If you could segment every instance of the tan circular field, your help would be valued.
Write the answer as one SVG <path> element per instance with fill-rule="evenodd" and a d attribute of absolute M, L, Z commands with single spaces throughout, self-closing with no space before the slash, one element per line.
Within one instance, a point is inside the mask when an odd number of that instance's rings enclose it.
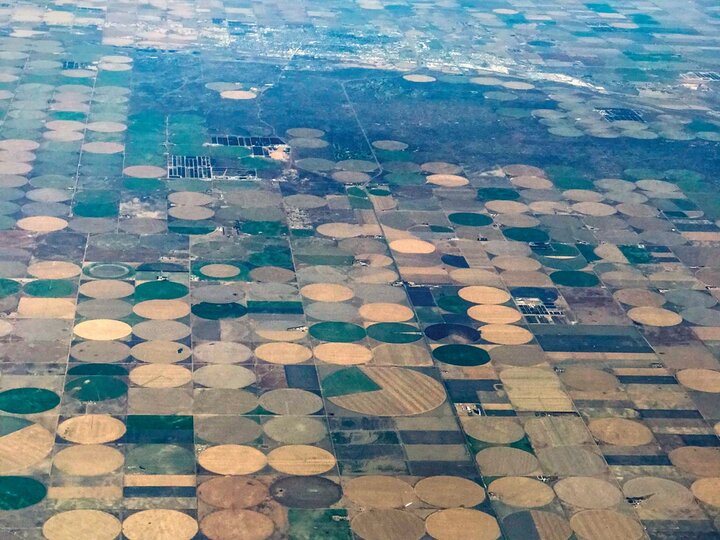
<path fill-rule="evenodd" d="M 53 459 L 53 466 L 65 474 L 72 476 L 91 477 L 110 474 L 120 468 L 124 462 L 124 455 L 116 449 L 105 445 L 77 445 L 65 448 L 56 453 Z"/>
<path fill-rule="evenodd" d="M 182 386 L 192 381 L 192 372 L 185 367 L 174 365 L 150 364 L 134 368 L 129 374 L 129 378 L 132 383 L 142 387 L 153 388 L 174 388 Z"/>
<path fill-rule="evenodd" d="M 409 74 L 402 76 L 406 81 L 418 83 L 428 83 L 436 81 L 436 78 L 428 75 L 416 74 Z"/>
<path fill-rule="evenodd" d="M 636 307 L 629 310 L 627 314 L 629 318 L 635 322 L 648 326 L 663 327 L 676 326 L 682 322 L 682 317 L 677 313 L 661 308 L 645 306 L 643 307 Z"/>
<path fill-rule="evenodd" d="M 270 466 L 277 471 L 287 474 L 301 476 L 308 476 L 326 473 L 335 467 L 336 461 L 332 453 L 318 447 L 306 445 L 286 445 L 273 450 L 268 454 L 267 459 Z"/>
<path fill-rule="evenodd" d="M 365 347 L 361 345 L 353 343 L 324 343 L 314 348 L 313 352 L 316 358 L 326 363 L 340 365 L 352 365 L 365 364 L 369 362 L 373 359 L 373 352 Z"/>
<path fill-rule="evenodd" d="M 523 175 L 511 178 L 511 183 L 517 187 L 527 189 L 553 189 L 553 183 L 548 179 L 542 176 L 528 175 Z"/>
<path fill-rule="evenodd" d="M 114 540 L 119 536 L 122 530 L 121 522 L 114 515 L 98 510 L 81 509 L 62 512 L 54 515 L 45 522 L 42 529 L 43 536 L 48 540 L 76 540 L 82 538 L 92 538 L 96 540 Z"/>
<path fill-rule="evenodd" d="M 551 503 L 555 499 L 555 494 L 550 486 L 540 481 L 526 477 L 510 476 L 498 479 L 489 484 L 488 489 L 499 501 L 510 506 L 522 508 L 537 508 L 545 506 Z"/>
<path fill-rule="evenodd" d="M 586 510 L 578 513 L 570 518 L 570 526 L 577 535 L 584 540 L 616 540 L 621 538 L 625 540 L 639 540 L 645 536 L 644 529 L 638 522 L 624 514 L 612 510 L 599 509 L 595 510 Z"/>
<path fill-rule="evenodd" d="M 40 261 L 29 265 L 27 270 L 30 275 L 40 279 L 66 279 L 74 277 L 80 274 L 81 268 L 77 265 L 73 263 L 61 261 Z"/>
<path fill-rule="evenodd" d="M 604 203 L 596 202 L 579 202 L 571 205 L 571 209 L 576 212 L 580 213 L 584 215 L 600 217 L 613 215 L 618 211 L 612 206 Z"/>
<path fill-rule="evenodd" d="M 302 363 L 312 358 L 312 351 L 307 347 L 294 343 L 275 342 L 261 345 L 255 349 L 255 354 L 258 359 L 275 364 L 288 365 Z"/>
<path fill-rule="evenodd" d="M 266 466 L 268 459 L 262 452 L 252 447 L 248 446 L 232 444 L 213 446 L 201 452 L 198 456 L 198 464 L 207 470 L 216 474 L 229 475 L 242 475 L 251 474 L 260 471 Z"/>
<path fill-rule="evenodd" d="M 178 321 L 170 320 L 147 320 L 133 325 L 133 334 L 139 338 L 145 340 L 152 340 L 175 341 L 180 340 L 190 335 L 191 330 L 189 326 Z M 198 346 L 202 347 L 203 343 Z"/>
<path fill-rule="evenodd" d="M 522 319 L 522 314 L 515 309 L 507 306 L 497 305 L 477 305 L 469 308 L 467 311 L 468 316 L 477 321 L 489 324 L 509 324 L 517 322 Z"/>
<path fill-rule="evenodd" d="M 720 393 L 720 372 L 714 370 L 693 368 L 682 370 L 676 373 L 676 377 L 681 384 L 686 387 L 700 392 L 713 393 Z"/>
<path fill-rule="evenodd" d="M 395 252 L 407 254 L 429 254 L 435 252 L 436 249 L 433 243 L 417 239 L 401 239 L 390 242 L 389 247 Z"/>
<path fill-rule="evenodd" d="M 118 280 L 97 280 L 95 281 L 88 281 L 82 284 L 79 288 L 79 292 L 86 296 L 97 299 L 115 299 L 124 298 L 133 294 L 135 288 L 132 283 Z"/>
<path fill-rule="evenodd" d="M 568 386 L 577 390 L 592 392 L 602 392 L 611 391 L 617 389 L 620 384 L 617 378 L 613 374 L 597 369 L 580 366 L 574 366 L 566 368 L 564 372 L 560 374 L 560 379 Z"/>
<path fill-rule="evenodd" d="M 227 90 L 220 93 L 221 97 L 225 99 L 234 100 L 249 100 L 256 99 L 257 95 L 255 92 L 243 90 Z"/>
<path fill-rule="evenodd" d="M 40 424 L 31 424 L 1 436 L 0 437 L 0 474 L 7 475 L 24 471 L 30 469 L 35 466 L 51 453 L 54 445 L 54 435 Z"/>
<path fill-rule="evenodd" d="M 511 299 L 510 293 L 502 289 L 486 286 L 471 286 L 462 288 L 458 291 L 458 295 L 465 300 L 477 304 L 486 304 L 490 305 L 495 304 L 503 304 L 507 302 Z"/>
<path fill-rule="evenodd" d="M 501 537 L 499 525 L 494 517 L 478 510 L 460 508 L 441 510 L 432 514 L 426 518 L 425 526 L 427 533 L 437 540 L 456 540 L 460 538 L 467 540 L 495 540 Z"/>
<path fill-rule="evenodd" d="M 129 336 L 132 332 L 132 327 L 126 323 L 120 321 L 108 319 L 95 319 L 82 322 L 78 324 L 74 327 L 74 333 L 82 339 L 91 340 L 105 341 L 123 339 Z"/>
<path fill-rule="evenodd" d="M 492 343 L 504 345 L 518 345 L 527 343 L 533 340 L 533 334 L 525 328 L 506 324 L 489 324 L 479 328 L 482 339 Z"/>
<path fill-rule="evenodd" d="M 535 271 L 541 268 L 541 263 L 535 259 L 529 257 L 517 256 L 499 256 L 492 259 L 493 265 L 502 270 L 523 271 Z"/>
<path fill-rule="evenodd" d="M 647 476 L 640 476 L 625 482 L 622 488 L 626 497 L 634 497 L 641 498 L 640 506 L 642 510 L 659 518 L 668 518 L 686 510 L 695 508 L 696 504 L 692 492 L 681 483 L 667 478 Z"/>
<path fill-rule="evenodd" d="M 506 175 L 514 177 L 515 176 L 533 175 L 534 176 L 545 176 L 545 172 L 541 168 L 525 164 L 512 164 L 503 167 L 503 171 Z"/>
<path fill-rule="evenodd" d="M 413 310 L 406 306 L 399 304 L 378 302 L 380 303 L 373 303 L 365 304 L 359 308 L 359 312 L 360 316 L 367 320 L 378 322 L 401 322 L 408 321 L 414 318 L 414 314 Z"/>
<path fill-rule="evenodd" d="M 426 162 L 421 165 L 421 171 L 431 174 L 460 174 L 463 168 L 458 165 L 451 163 L 439 161 L 433 162 Z"/>
<path fill-rule="evenodd" d="M 272 390 L 261 395 L 259 399 L 260 405 L 265 409 L 275 414 L 290 415 L 308 415 L 316 413 L 323 408 L 323 401 L 319 396 L 311 392 L 299 389 L 289 388 L 283 388 Z"/>
<path fill-rule="evenodd" d="M 483 476 L 518 476 L 531 475 L 535 473 L 539 470 L 539 463 L 536 457 L 528 452 L 516 448 L 496 446 L 481 450 L 476 456 L 476 460 L 481 470 Z"/>
<path fill-rule="evenodd" d="M 140 165 L 138 166 L 133 166 L 127 167 L 123 170 L 123 174 L 130 177 L 141 178 L 158 178 L 165 177 L 167 173 L 166 169 L 160 167 L 148 165 Z"/>
<path fill-rule="evenodd" d="M 190 314 L 190 306 L 187 302 L 180 300 L 148 300 L 136 304 L 133 308 L 133 312 L 137 315 L 146 319 L 159 320 L 169 320 L 181 318 Z"/>
<path fill-rule="evenodd" d="M 604 480 L 596 478 L 580 476 L 578 477 L 570 477 L 562 479 L 555 484 L 554 488 L 559 498 L 569 505 L 587 509 L 596 509 L 609 508 L 615 506 L 623 501 L 624 497 L 622 491 L 614 485 Z"/>
<path fill-rule="evenodd" d="M 192 353 L 191 348 L 183 344 L 171 341 L 155 340 L 151 341 L 142 342 L 131 348 L 131 355 L 136 359 L 145 362 L 155 364 L 170 364 L 186 360 Z"/>
<path fill-rule="evenodd" d="M 490 213 L 505 214 L 524 213 L 530 211 L 530 208 L 525 204 L 517 201 L 499 200 L 485 202 L 485 207 Z"/>
<path fill-rule="evenodd" d="M 434 174 L 427 176 L 427 182 L 434 185 L 451 188 L 452 187 L 460 187 L 469 184 L 469 180 L 466 178 L 458 175 L 446 174 Z"/>
<path fill-rule="evenodd" d="M 664 296 L 659 293 L 645 289 L 637 288 L 628 288 L 616 291 L 613 295 L 616 300 L 624 304 L 639 307 L 661 307 L 665 302 Z"/>
<path fill-rule="evenodd" d="M 363 366 L 358 369 L 381 389 L 367 392 L 358 392 L 327 398 L 333 403 L 343 408 L 369 416 L 411 416 L 425 413 L 435 409 L 444 403 L 446 399 L 446 394 L 442 385 L 436 380 L 429 376 L 414 370 L 398 367 L 371 367 Z"/>
<path fill-rule="evenodd" d="M 511 444 L 517 442 L 525 436 L 525 432 L 522 426 L 516 421 L 512 419 L 499 417 L 475 416 L 471 416 L 462 419 L 461 423 L 464 431 L 469 436 L 475 439 L 492 444 Z"/>
<path fill-rule="evenodd" d="M 41 233 L 48 233 L 58 231 L 64 229 L 68 226 L 68 222 L 61 218 L 49 216 L 33 216 L 31 217 L 21 218 L 16 223 L 18 228 L 32 232 Z"/>
<path fill-rule="evenodd" d="M 97 414 L 85 414 L 85 415 L 73 417 L 66 420 L 61 423 L 58 428 L 57 433 L 60 437 L 68 441 L 79 444 L 91 444 L 89 445 L 108 443 L 116 440 L 122 437 L 126 433 L 126 428 L 123 422 L 109 415 Z"/>
<path fill-rule="evenodd" d="M 317 284 L 306 285 L 300 289 L 300 294 L 308 299 L 319 302 L 341 302 L 349 300 L 354 297 L 354 292 L 348 287 L 333 283 L 315 283 Z"/>
<path fill-rule="evenodd" d="M 603 195 L 595 191 L 590 190 L 578 189 L 571 189 L 562 192 L 563 197 L 569 200 L 579 202 L 599 202 L 603 200 Z"/>
<path fill-rule="evenodd" d="M 86 152 L 93 154 L 113 154 L 122 153 L 125 149 L 124 145 L 119 143 L 107 142 L 89 142 L 83 144 L 82 149 L 85 153 Z"/>
<path fill-rule="evenodd" d="M 195 519 L 187 514 L 176 510 L 162 509 L 151 509 L 134 513 L 125 518 L 122 527 L 122 532 L 128 540 L 191 540 L 198 533 L 198 525 Z"/>
<path fill-rule="evenodd" d="M 715 477 L 713 478 L 704 478 L 697 480 L 692 484 L 691 489 L 694 496 L 700 501 L 708 505 L 715 507 L 720 507 L 720 478 Z"/>
<path fill-rule="evenodd" d="M 208 277 L 219 279 L 227 279 L 235 277 L 240 274 L 240 270 L 237 266 L 226 264 L 215 263 L 202 266 L 199 272 Z"/>
<path fill-rule="evenodd" d="M 227 364 L 218 364 L 205 366 L 195 370 L 193 374 L 193 380 L 196 384 L 209 388 L 240 389 L 251 385 L 255 383 L 257 379 L 255 374 L 252 370 L 242 366 Z"/>

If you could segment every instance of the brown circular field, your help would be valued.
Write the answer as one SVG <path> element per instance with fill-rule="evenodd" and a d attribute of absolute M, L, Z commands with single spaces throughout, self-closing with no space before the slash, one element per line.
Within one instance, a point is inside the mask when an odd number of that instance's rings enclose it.
<path fill-rule="evenodd" d="M 559 498 L 569 505 L 581 508 L 590 509 L 596 509 L 609 508 L 619 504 L 624 500 L 623 493 L 616 486 L 604 480 L 592 477 L 578 476 L 561 479 L 555 484 L 554 488 Z"/>
<path fill-rule="evenodd" d="M 445 402 L 446 396 L 443 386 L 438 381 L 420 372 L 405 368 L 393 367 L 360 367 L 361 372 L 381 388 L 371 391 L 353 393 L 327 398 L 333 403 L 345 409 L 371 416 L 408 416 L 426 413 L 437 408 Z"/>
<path fill-rule="evenodd" d="M 682 484 L 676 481 L 661 477 L 641 476 L 627 481 L 623 486 L 623 491 L 626 497 L 641 498 L 640 507 L 645 515 L 652 515 L 656 518 L 665 518 L 670 519 L 685 510 L 695 507 L 695 501 L 692 492 Z"/>
<path fill-rule="evenodd" d="M 654 440 L 651 430 L 640 422 L 622 418 L 603 418 L 592 420 L 588 425 L 591 432 L 597 439 L 607 444 L 619 446 L 640 446 L 648 444 Z"/>
<path fill-rule="evenodd" d="M 225 476 L 223 477 L 216 477 L 206 481 L 199 485 L 197 491 L 198 498 L 207 503 L 218 508 L 239 509 L 256 506 L 268 498 L 269 492 L 267 486 L 259 480 L 242 476 Z"/>
<path fill-rule="evenodd" d="M 354 478 L 346 482 L 344 486 L 344 495 L 356 505 L 362 508 L 396 508 L 401 509 L 417 501 L 412 487 L 406 482 L 398 478 L 390 476 L 370 475 Z"/>
<path fill-rule="evenodd" d="M 214 512 L 203 518 L 200 524 L 200 530 L 210 540 L 234 540 L 240 538 L 244 540 L 264 540 L 272 536 L 275 529 L 275 524 L 270 518 L 258 512 L 244 509 L 226 509 Z"/>
<path fill-rule="evenodd" d="M 637 288 L 628 288 L 616 291 L 613 295 L 616 300 L 624 304 L 636 307 L 654 307 L 658 308 L 665 304 L 665 297 L 659 293 L 645 289 Z"/>
<path fill-rule="evenodd" d="M 720 448 L 710 447 L 684 446 L 671 451 L 668 455 L 672 464 L 683 472 L 692 475 L 702 477 L 720 477 Z"/>
<path fill-rule="evenodd" d="M 351 524 L 352 531 L 363 540 L 419 540 L 425 535 L 425 527 L 423 521 L 418 517 L 408 512 L 394 509 L 371 509 L 360 513 L 352 519 Z"/>
<path fill-rule="evenodd" d="M 437 540 L 455 540 L 461 538 L 469 540 L 495 540 L 501 538 L 501 531 L 495 518 L 490 515 L 478 510 L 460 508 L 441 510 L 432 514 L 426 518 L 425 526 L 427 533 Z"/>
<path fill-rule="evenodd" d="M 596 510 L 586 510 L 578 513 L 570 518 L 570 525 L 577 535 L 584 540 L 639 540 L 645 536 L 644 528 L 638 522 L 624 514 L 612 510 L 598 509 Z"/>
<path fill-rule="evenodd" d="M 510 476 L 498 479 L 489 484 L 488 491 L 494 494 L 495 498 L 501 502 L 510 506 L 521 508 L 537 508 L 545 506 L 551 503 L 555 499 L 555 494 L 550 486 L 538 480 L 520 476 Z"/>
<path fill-rule="evenodd" d="M 553 448 L 546 448 L 538 451 L 538 457 L 545 473 L 561 476 L 572 476 L 585 474 L 590 475 L 598 475 L 603 473 L 607 470 L 607 466 L 602 457 L 588 449 L 581 447 L 562 446 Z"/>
<path fill-rule="evenodd" d="M 432 476 L 420 480 L 414 487 L 415 493 L 419 499 L 428 504 L 441 508 L 466 507 L 470 508 L 482 503 L 486 497 L 484 489 L 473 481 L 458 476 Z"/>
<path fill-rule="evenodd" d="M 476 456 L 476 460 L 479 466 L 483 476 L 509 476 L 532 475 L 539 471 L 539 462 L 535 456 L 522 450 L 514 448 L 497 446 L 499 447 L 491 447 L 480 451 Z"/>
<path fill-rule="evenodd" d="M 564 372 L 559 375 L 563 383 L 572 388 L 578 390 L 592 392 L 605 392 L 614 390 L 618 388 L 620 383 L 614 375 L 605 371 L 587 367 L 576 366 L 565 368 Z"/>
<path fill-rule="evenodd" d="M 523 428 L 517 421 L 507 418 L 480 416 L 471 416 L 460 420 L 466 434 L 474 439 L 492 444 L 511 444 L 516 442 L 523 438 L 525 434 Z"/>
<path fill-rule="evenodd" d="M 640 324 L 648 326 L 663 327 L 676 326 L 682 322 L 682 317 L 676 313 L 662 308 L 644 306 L 630 309 L 627 314 L 630 319 Z"/>

